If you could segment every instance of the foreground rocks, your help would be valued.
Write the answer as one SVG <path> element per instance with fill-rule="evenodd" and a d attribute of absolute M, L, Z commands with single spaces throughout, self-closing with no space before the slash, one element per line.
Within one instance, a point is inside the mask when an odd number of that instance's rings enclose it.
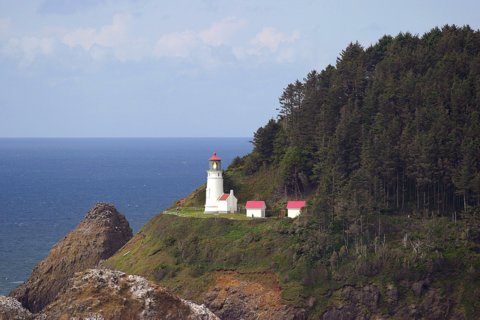
<path fill-rule="evenodd" d="M 75 229 L 53 247 L 48 256 L 37 265 L 26 282 L 12 291 L 9 295 L 20 301 L 24 307 L 35 313 L 41 310 L 54 299 L 61 290 L 65 289 L 68 281 L 76 272 L 96 267 L 99 262 L 110 257 L 132 237 L 132 231 L 126 218 L 116 210 L 112 204 L 99 203 L 88 212 L 86 216 Z"/>
<path fill-rule="evenodd" d="M 0 320 L 29 320 L 33 319 L 33 315 L 26 309 L 22 306 L 20 302 L 15 299 L 10 297 L 0 296 Z"/>
<path fill-rule="evenodd" d="M 36 319 L 146 319 L 154 319 L 175 320 L 179 319 L 192 320 L 220 320 L 203 305 L 198 305 L 180 298 L 170 293 L 165 289 L 154 284 L 141 277 L 126 274 L 122 272 L 105 269 L 91 269 L 82 273 L 78 273 L 69 282 L 68 287 L 59 294 L 56 300 L 45 308 L 41 314 L 37 315 Z"/>

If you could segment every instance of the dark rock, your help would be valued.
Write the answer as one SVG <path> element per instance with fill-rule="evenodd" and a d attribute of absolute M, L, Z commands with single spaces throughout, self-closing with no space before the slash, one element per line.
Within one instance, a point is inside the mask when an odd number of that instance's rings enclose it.
<path fill-rule="evenodd" d="M 62 240 L 55 244 L 48 256 L 35 267 L 27 281 L 12 291 L 9 295 L 20 301 L 24 307 L 35 313 L 39 311 L 49 303 L 54 300 L 56 296 L 65 286 L 68 280 L 76 272 L 95 267 L 101 261 L 110 257 L 132 237 L 132 231 L 125 217 L 117 211 L 113 204 L 99 203 L 87 213 L 86 217 L 81 221 L 79 225 Z"/>
<path fill-rule="evenodd" d="M 449 308 L 448 304 L 438 291 L 434 289 L 425 290 L 424 297 L 420 306 L 419 306 L 422 312 L 425 319 L 439 319 L 446 318 L 447 313 Z"/>
<path fill-rule="evenodd" d="M 348 307 L 334 308 L 330 308 L 322 315 L 321 319 L 324 320 L 353 320 L 358 318 L 356 316 L 358 312 L 353 306 L 346 306 Z"/>
<path fill-rule="evenodd" d="M 420 297 L 424 291 L 424 290 L 426 287 L 425 281 L 421 280 L 422 281 L 418 281 L 412 284 L 412 290 L 414 293 L 416 297 Z"/>
<path fill-rule="evenodd" d="M 391 284 L 388 284 L 386 290 L 386 295 L 385 299 L 387 303 L 391 306 L 393 306 L 397 305 L 398 301 L 398 288 Z"/>
<path fill-rule="evenodd" d="M 328 307 L 326 311 L 321 318 L 327 320 L 332 319 L 366 319 L 370 318 L 370 315 L 378 311 L 378 309 L 380 298 L 380 291 L 375 285 L 367 285 L 360 288 L 350 286 L 346 286 L 338 290 L 334 293 L 339 299 L 341 304 Z"/>

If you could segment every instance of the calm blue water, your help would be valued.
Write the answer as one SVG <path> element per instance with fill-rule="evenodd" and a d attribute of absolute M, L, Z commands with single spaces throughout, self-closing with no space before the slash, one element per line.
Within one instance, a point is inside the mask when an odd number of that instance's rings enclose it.
<path fill-rule="evenodd" d="M 135 139 L 0 139 L 0 295 L 4 295 L 27 278 L 34 266 L 47 255 L 52 246 L 74 228 L 96 202 L 111 202 L 126 216 L 135 233 L 152 217 L 205 182 L 208 159 L 215 150 L 222 159 L 225 167 L 235 156 L 247 154 L 252 148 L 248 138 L 155 138 Z"/>

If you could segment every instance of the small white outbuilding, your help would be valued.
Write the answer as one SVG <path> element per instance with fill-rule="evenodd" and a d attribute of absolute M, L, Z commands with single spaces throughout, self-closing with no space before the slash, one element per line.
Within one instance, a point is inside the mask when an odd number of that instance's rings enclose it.
<path fill-rule="evenodd" d="M 234 194 L 233 190 L 230 190 L 230 194 L 226 193 L 222 195 L 218 198 L 218 212 L 221 213 L 233 213 L 237 212 L 237 199 L 234 195 Z"/>
<path fill-rule="evenodd" d="M 261 218 L 265 217 L 265 215 L 266 205 L 264 201 L 247 201 L 245 206 L 246 210 L 246 216 L 251 217 L 257 218 Z"/>
<path fill-rule="evenodd" d="M 294 201 L 288 201 L 287 205 L 288 215 L 289 218 L 294 218 L 300 215 L 300 214 L 302 210 L 306 205 L 306 201 L 301 200 L 298 200 Z"/>

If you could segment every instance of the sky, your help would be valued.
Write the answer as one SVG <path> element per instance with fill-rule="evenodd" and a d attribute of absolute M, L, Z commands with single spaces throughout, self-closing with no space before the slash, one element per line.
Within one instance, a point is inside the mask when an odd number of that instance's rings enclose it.
<path fill-rule="evenodd" d="M 273 0 L 39 0 L 22 1 L 0 0 L 0 137 L 249 137 L 277 113 L 279 95 L 288 84 L 304 77 L 312 70 L 322 70 L 329 64 L 334 64 L 338 55 L 349 43 L 357 41 L 366 48 L 386 34 L 394 35 L 404 31 L 421 35 L 434 27 L 448 24 L 467 25 L 478 31 L 480 23 L 480 0 L 411 0 L 395 1 L 377 0 L 350 1 L 297 0 L 293 1 Z"/>

